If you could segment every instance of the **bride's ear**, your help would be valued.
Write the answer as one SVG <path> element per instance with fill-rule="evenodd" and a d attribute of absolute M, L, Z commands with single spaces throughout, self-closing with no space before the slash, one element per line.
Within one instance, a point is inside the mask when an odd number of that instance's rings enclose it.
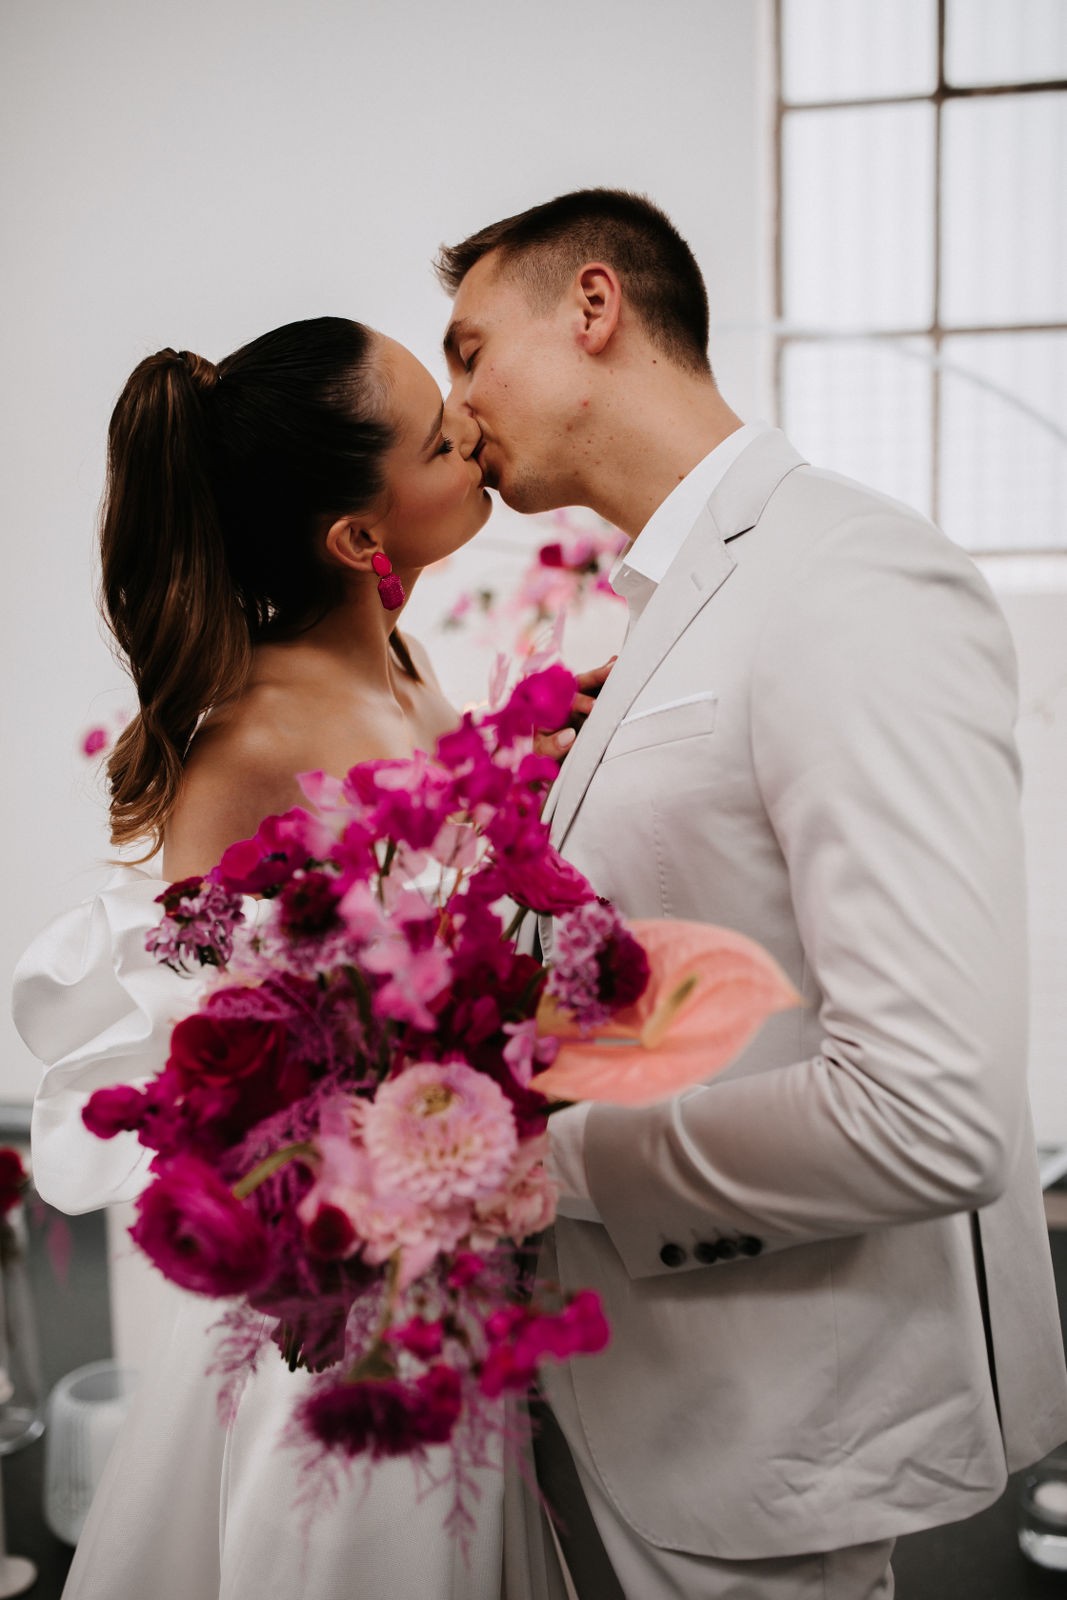
<path fill-rule="evenodd" d="M 364 573 L 372 573 L 371 558 L 380 545 L 372 530 L 372 524 L 369 518 L 350 514 L 336 519 L 327 530 L 325 541 L 325 551 L 328 558 L 349 571 Z"/>

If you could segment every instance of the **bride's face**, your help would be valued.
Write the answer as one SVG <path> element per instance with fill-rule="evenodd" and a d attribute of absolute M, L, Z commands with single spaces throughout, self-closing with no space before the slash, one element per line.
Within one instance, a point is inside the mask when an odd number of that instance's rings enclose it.
<path fill-rule="evenodd" d="M 483 526 L 493 508 L 478 461 L 472 457 L 481 439 L 478 424 L 461 408 L 445 408 L 439 388 L 429 372 L 403 345 L 381 335 L 378 341 L 378 364 L 385 380 L 388 417 L 397 439 L 385 457 L 385 490 L 382 515 L 373 528 L 396 569 L 421 568 L 459 549 Z"/>

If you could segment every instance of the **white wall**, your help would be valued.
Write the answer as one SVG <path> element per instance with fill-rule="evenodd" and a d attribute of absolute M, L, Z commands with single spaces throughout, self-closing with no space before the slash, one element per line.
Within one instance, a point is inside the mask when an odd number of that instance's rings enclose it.
<path fill-rule="evenodd" d="M 632 187 L 655 196 L 689 238 L 709 279 L 715 324 L 751 325 L 767 315 L 766 0 L 620 0 L 587 15 L 567 0 L 464 0 L 462 7 L 422 0 L 33 0 L 5 0 L 0 12 L 0 214 L 5 219 L 0 324 L 5 376 L 0 407 L 0 536 L 3 540 L 4 757 L 2 969 L 7 972 L 34 931 L 96 884 L 107 847 L 100 783 L 76 749 L 82 730 L 131 700 L 105 647 L 91 601 L 92 546 L 108 415 L 128 372 L 147 353 L 169 343 L 218 358 L 250 337 L 290 319 L 326 313 L 352 315 L 398 336 L 435 368 L 447 304 L 428 267 L 436 245 L 561 191 L 594 183 Z M 743 414 L 764 414 L 760 352 L 752 335 L 731 334 L 712 344 L 721 385 Z M 39 1073 L 5 1015 L 0 1007 L 0 1099 L 30 1098 Z M 473 655 L 455 635 L 441 658 L 458 697 L 467 698 Z M 490 525 L 495 568 L 514 567 L 515 518 Z M 431 622 L 439 609 L 427 579 L 415 600 L 417 615 Z M 456 566 L 440 580 L 443 592 L 464 579 Z"/>

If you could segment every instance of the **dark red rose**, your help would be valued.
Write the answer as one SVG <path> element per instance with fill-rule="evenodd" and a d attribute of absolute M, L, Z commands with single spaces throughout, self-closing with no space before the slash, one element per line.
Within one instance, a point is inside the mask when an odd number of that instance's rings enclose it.
<path fill-rule="evenodd" d="M 4 1215 L 18 1204 L 28 1180 L 28 1175 L 18 1151 L 10 1147 L 2 1147 L 0 1151 L 0 1216 Z"/>
<path fill-rule="evenodd" d="M 564 555 L 562 545 L 557 542 L 552 542 L 541 547 L 538 553 L 540 565 L 551 568 L 561 568 L 564 564 Z"/>
<path fill-rule="evenodd" d="M 168 1066 L 175 1070 L 186 1088 L 207 1082 L 224 1083 L 261 1074 L 279 1075 L 284 1063 L 287 1038 L 285 1027 L 276 1022 L 213 1014 L 209 1009 L 182 1020 L 173 1029 Z"/>

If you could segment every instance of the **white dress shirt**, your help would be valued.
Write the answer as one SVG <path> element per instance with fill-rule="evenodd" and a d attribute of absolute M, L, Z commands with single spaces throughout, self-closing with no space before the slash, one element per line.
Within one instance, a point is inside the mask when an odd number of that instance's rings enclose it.
<path fill-rule="evenodd" d="M 768 430 L 769 424 L 759 422 L 742 425 L 711 451 L 682 479 L 656 510 L 636 538 L 618 558 L 609 577 L 614 591 L 628 603 L 628 634 L 681 549 L 711 495 L 734 462 L 754 439 Z M 600 1216 L 590 1196 L 583 1151 L 584 1125 L 592 1104 L 585 1102 L 554 1113 L 549 1120 L 550 1147 L 549 1173 L 560 1189 L 558 1213 L 579 1220 L 600 1222 Z"/>

